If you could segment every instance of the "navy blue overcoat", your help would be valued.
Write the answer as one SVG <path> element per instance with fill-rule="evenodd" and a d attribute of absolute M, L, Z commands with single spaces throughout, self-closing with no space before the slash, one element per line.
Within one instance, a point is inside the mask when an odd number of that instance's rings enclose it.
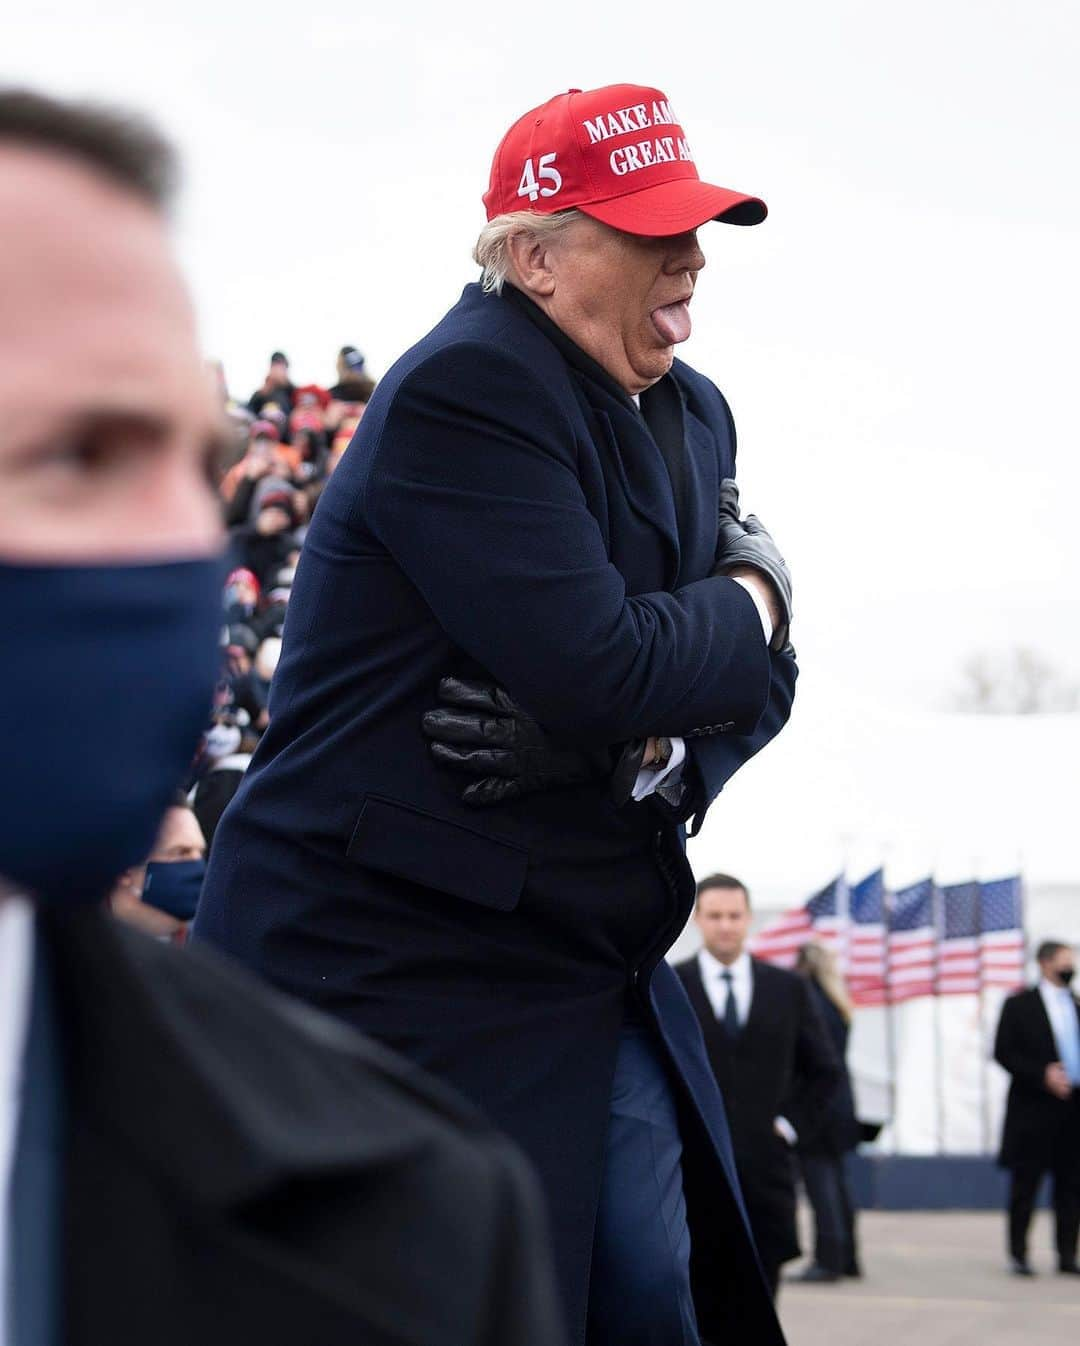
<path fill-rule="evenodd" d="M 195 930 L 280 986 L 337 1015 L 455 1084 L 526 1149 L 546 1191 L 571 1342 L 583 1341 L 593 1231 L 617 1038 L 629 1001 L 663 1036 L 683 1113 L 696 1301 L 704 1337 L 759 1346 L 782 1342 L 745 1224 L 723 1110 L 689 1001 L 662 956 L 684 924 L 694 897 L 682 826 L 787 719 L 796 675 L 792 659 L 766 650 L 753 601 L 733 580 L 708 577 L 716 553 L 718 482 L 734 473 L 735 440 L 727 404 L 711 382 L 677 361 L 664 386 L 684 439 L 677 463 L 664 456 L 633 403 L 584 357 L 575 362 L 516 301 L 468 286 L 454 309 L 387 374 L 315 512 L 297 572 L 270 701 L 271 724 L 217 833 Z M 460 803 L 461 778 L 434 765 L 420 727 L 442 675 L 493 675 L 553 733 L 574 744 L 613 745 L 644 734 L 688 735 L 687 804 L 675 810 L 655 799 L 617 809 L 601 780 L 480 811 Z"/>

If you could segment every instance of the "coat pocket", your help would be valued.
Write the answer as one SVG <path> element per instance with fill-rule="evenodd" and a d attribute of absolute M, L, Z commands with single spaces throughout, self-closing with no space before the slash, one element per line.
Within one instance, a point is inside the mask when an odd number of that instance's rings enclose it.
<path fill-rule="evenodd" d="M 527 871 L 528 850 L 383 796 L 367 795 L 346 851 L 349 858 L 368 868 L 393 874 L 425 887 L 500 910 L 511 911 L 520 899 Z"/>

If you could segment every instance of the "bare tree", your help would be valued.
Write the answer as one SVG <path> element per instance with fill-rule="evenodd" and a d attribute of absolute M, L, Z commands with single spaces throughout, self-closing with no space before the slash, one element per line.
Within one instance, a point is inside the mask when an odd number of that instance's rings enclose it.
<path fill-rule="evenodd" d="M 952 703 L 956 709 L 979 714 L 1031 714 L 1080 710 L 1080 683 L 1062 674 L 1034 650 L 1022 646 L 1005 652 L 980 652 L 971 656 L 962 667 L 962 684 Z"/>

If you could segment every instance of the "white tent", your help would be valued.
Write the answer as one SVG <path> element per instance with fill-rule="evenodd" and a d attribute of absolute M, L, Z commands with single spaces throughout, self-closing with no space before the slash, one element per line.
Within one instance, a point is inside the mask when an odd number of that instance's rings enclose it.
<path fill-rule="evenodd" d="M 690 858 L 699 876 L 718 869 L 737 874 L 751 887 L 758 910 L 774 910 L 799 903 L 845 866 L 853 878 L 884 862 L 890 884 L 903 884 L 933 872 L 941 880 L 993 877 L 1021 870 L 1032 885 L 1080 883 L 1080 846 L 1077 842 L 1080 783 L 1080 715 L 985 716 L 900 710 L 802 681 L 791 721 L 779 738 L 740 771 L 714 805 L 702 833 L 690 843 Z"/>

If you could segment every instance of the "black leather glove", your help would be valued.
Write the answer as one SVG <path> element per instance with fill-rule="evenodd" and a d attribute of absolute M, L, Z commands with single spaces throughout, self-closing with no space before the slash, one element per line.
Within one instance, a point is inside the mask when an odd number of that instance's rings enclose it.
<path fill-rule="evenodd" d="M 561 746 L 497 684 L 447 677 L 439 682 L 439 705 L 422 716 L 422 729 L 429 739 L 432 756 L 440 764 L 477 778 L 462 790 L 462 801 L 473 806 L 487 806 L 511 801 L 531 793 L 580 784 L 611 773 L 611 759 L 607 750 L 587 751 Z"/>
<path fill-rule="evenodd" d="M 792 614 L 792 585 L 790 572 L 773 539 L 753 513 L 740 520 L 738 486 L 732 478 L 721 481 L 720 493 L 718 543 L 713 575 L 724 574 L 734 567 L 745 566 L 759 571 L 771 581 L 780 603 L 783 615 L 773 634 L 771 649 L 780 650 L 787 644 Z"/>

